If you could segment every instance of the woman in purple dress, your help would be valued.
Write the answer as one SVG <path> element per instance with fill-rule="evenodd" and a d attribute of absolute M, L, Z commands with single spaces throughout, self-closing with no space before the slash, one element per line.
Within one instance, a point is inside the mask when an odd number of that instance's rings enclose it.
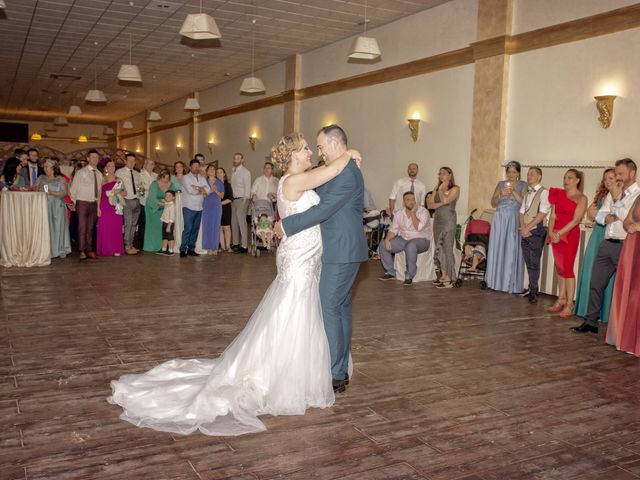
<path fill-rule="evenodd" d="M 124 255 L 123 228 L 123 218 L 124 198 L 126 194 L 125 189 L 122 183 L 115 175 L 115 164 L 113 160 L 108 160 L 104 167 L 103 174 L 103 182 L 99 207 L 99 216 L 97 224 L 97 248 L 96 252 L 98 256 L 117 256 Z"/>
<path fill-rule="evenodd" d="M 202 248 L 215 256 L 218 252 L 220 241 L 220 232 L 222 212 L 221 198 L 224 196 L 224 185 L 216 176 L 216 169 L 214 165 L 209 165 L 205 172 L 206 178 L 211 188 L 211 193 L 205 198 L 203 206 L 202 223 Z"/>

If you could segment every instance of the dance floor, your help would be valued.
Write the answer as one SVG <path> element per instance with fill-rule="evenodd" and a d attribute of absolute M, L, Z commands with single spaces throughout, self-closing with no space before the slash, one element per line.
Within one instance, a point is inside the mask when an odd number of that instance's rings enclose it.
<path fill-rule="evenodd" d="M 339 479 L 343 480 L 438 479 L 492 480 L 537 479 L 623 480 L 640 478 L 640 361 L 603 344 L 603 335 L 574 334 L 568 330 L 577 320 L 552 317 L 545 312 L 552 299 L 546 298 L 533 306 L 519 297 L 481 290 L 473 281 L 459 289 L 439 290 L 426 282 L 404 288 L 400 282 L 379 282 L 380 266 L 372 261 L 361 269 L 354 297 L 354 376 L 346 393 L 339 394 L 333 408 L 312 410 L 302 417 L 264 417 L 268 432 L 238 437 L 181 436 L 137 428 L 119 419 L 120 408 L 106 403 L 111 380 L 123 374 L 143 371 L 168 358 L 217 356 L 231 341 L 258 303 L 275 272 L 273 257 L 226 254 L 217 257 L 171 258 L 149 255 L 80 262 L 75 255 L 45 268 L 0 270 L 0 479 L 150 479 Z"/>

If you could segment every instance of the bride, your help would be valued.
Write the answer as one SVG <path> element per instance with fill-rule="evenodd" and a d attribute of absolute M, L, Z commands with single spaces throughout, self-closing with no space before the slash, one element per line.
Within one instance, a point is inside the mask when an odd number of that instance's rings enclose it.
<path fill-rule="evenodd" d="M 318 284 L 320 274 L 322 248 L 320 226 L 314 226 L 296 235 L 283 239 L 277 251 L 277 275 L 243 330 L 217 359 L 172 359 L 142 374 L 125 375 L 111 382 L 112 394 L 107 400 L 124 408 L 121 418 L 137 426 L 184 434 L 198 430 L 207 435 L 238 435 L 266 430 L 265 425 L 258 419 L 259 415 L 302 415 L 308 407 L 330 407 L 334 401 L 328 344 L 323 326 Z M 310 170 L 311 149 L 299 132 L 282 138 L 272 150 L 272 157 L 286 173 L 278 184 L 278 210 L 281 218 L 304 211 L 320 201 L 313 189 L 337 176 L 351 159 L 348 154 L 326 166 Z"/>

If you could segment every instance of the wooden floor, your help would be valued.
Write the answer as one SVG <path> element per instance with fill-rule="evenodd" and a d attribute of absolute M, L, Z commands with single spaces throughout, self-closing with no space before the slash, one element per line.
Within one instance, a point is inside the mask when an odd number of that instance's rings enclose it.
<path fill-rule="evenodd" d="M 218 355 L 242 327 L 275 274 L 273 257 L 226 254 L 216 257 L 171 258 L 149 255 L 80 262 L 77 256 L 55 261 L 49 268 L 0 269 L 0 479 L 31 479 L 315 479 L 443 479 L 488 480 L 535 479 L 623 480 L 640 478 L 640 360 L 605 346 L 601 335 L 573 334 L 568 329 L 577 319 L 563 320 L 546 314 L 549 298 L 532 307 L 520 297 L 480 290 L 474 281 L 454 290 L 438 290 L 425 282 L 408 288 L 397 282 L 379 282 L 380 266 L 373 261 L 361 269 L 354 300 L 354 355 L 356 372 L 346 393 L 339 395 L 334 407 L 294 417 L 265 417 L 268 432 L 240 437 L 218 438 L 195 434 L 184 437 L 135 427 L 119 419 L 119 408 L 108 404 L 109 381 L 125 373 L 140 372 L 172 357 L 202 357 Z"/>

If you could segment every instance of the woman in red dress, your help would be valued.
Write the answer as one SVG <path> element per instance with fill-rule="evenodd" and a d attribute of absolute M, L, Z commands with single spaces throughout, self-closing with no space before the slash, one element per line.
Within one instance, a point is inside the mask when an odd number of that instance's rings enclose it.
<path fill-rule="evenodd" d="M 575 169 L 570 169 L 565 173 L 563 184 L 565 189 L 549 188 L 549 202 L 552 206 L 548 228 L 549 233 L 547 242 L 552 244 L 553 255 L 558 277 L 559 294 L 557 300 L 548 312 L 559 313 L 563 319 L 572 315 L 575 286 L 574 264 L 579 244 L 580 234 L 579 225 L 586 212 L 588 201 L 586 196 L 582 194 L 583 186 L 583 173 Z"/>
<path fill-rule="evenodd" d="M 614 345 L 620 350 L 640 357 L 640 207 L 640 197 L 638 197 L 630 210 L 628 215 L 624 222 L 624 227 L 627 232 L 627 236 L 623 244 L 618 263 L 611 310 L 607 332 L 606 342 Z"/>

